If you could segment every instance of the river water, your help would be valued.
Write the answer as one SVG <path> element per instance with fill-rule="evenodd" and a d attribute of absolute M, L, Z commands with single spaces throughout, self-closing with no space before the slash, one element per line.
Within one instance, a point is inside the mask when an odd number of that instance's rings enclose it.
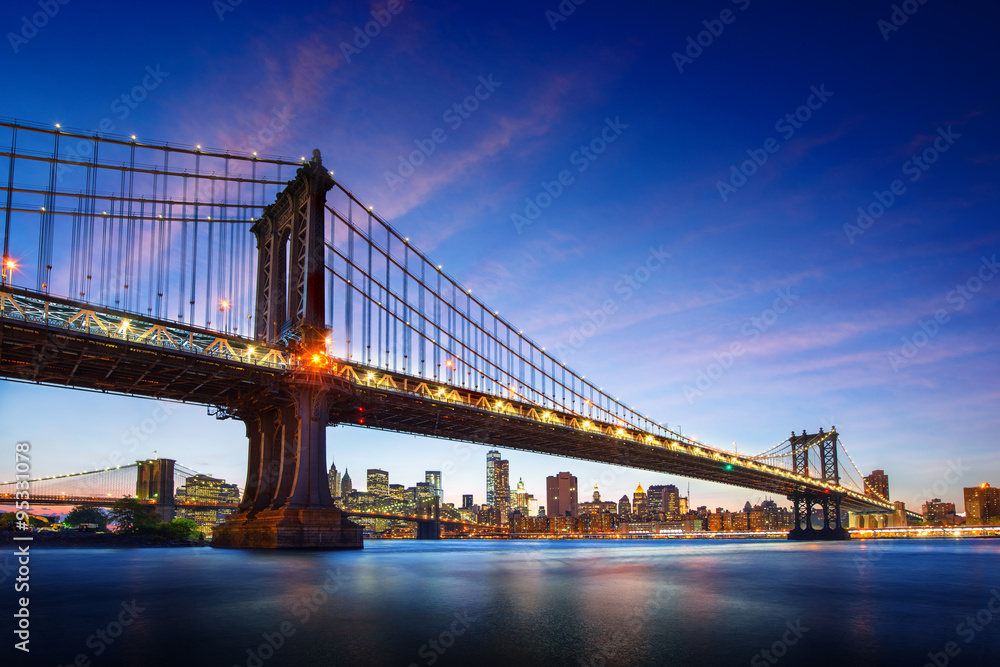
<path fill-rule="evenodd" d="M 287 553 L 201 549 L 34 550 L 30 565 L 31 654 L 27 657 L 5 646 L 20 664 L 157 666 L 386 665 L 889 665 L 1000 665 L 1000 540 L 891 540 L 820 544 L 777 541 L 446 541 L 368 541 L 363 551 Z M 10 575 L 4 583 L 6 601 L 13 595 Z"/>

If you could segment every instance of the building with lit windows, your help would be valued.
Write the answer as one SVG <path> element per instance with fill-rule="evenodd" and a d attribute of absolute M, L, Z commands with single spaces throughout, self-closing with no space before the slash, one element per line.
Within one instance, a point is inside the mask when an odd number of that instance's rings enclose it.
<path fill-rule="evenodd" d="M 986 482 L 977 487 L 964 488 L 964 496 L 967 525 L 987 525 L 1000 523 L 1000 487 L 992 487 Z"/>
<path fill-rule="evenodd" d="M 388 497 L 389 493 L 389 477 L 388 472 L 378 469 L 367 469 L 367 491 L 371 496 L 380 497 Z"/>
<path fill-rule="evenodd" d="M 398 500 L 404 500 L 405 493 L 405 489 L 404 485 L 398 484 L 390 484 L 388 488 L 388 493 L 389 497 Z"/>
<path fill-rule="evenodd" d="M 496 502 L 495 493 L 495 464 L 502 459 L 499 451 L 493 448 L 487 452 L 487 462 L 486 466 L 487 472 L 486 504 L 494 507 Z"/>
<path fill-rule="evenodd" d="M 646 495 L 640 483 L 633 494 L 632 509 L 632 514 L 636 519 L 643 520 L 649 516 L 648 506 L 646 500 Z"/>
<path fill-rule="evenodd" d="M 889 479 L 883 470 L 875 470 L 868 476 L 864 477 L 864 492 L 866 496 L 889 502 Z"/>
<path fill-rule="evenodd" d="M 955 503 L 943 502 L 938 497 L 924 503 L 922 507 L 922 514 L 927 525 L 954 525 L 956 512 L 956 508 Z"/>
<path fill-rule="evenodd" d="M 509 469 L 509 461 L 505 460 L 499 460 L 494 462 L 494 489 L 495 505 L 496 509 L 499 514 L 500 525 L 507 525 L 511 509 L 510 504 Z"/>
<path fill-rule="evenodd" d="M 353 484 L 351 478 L 347 469 L 345 469 L 345 472 L 341 482 L 341 491 L 340 496 L 344 498 L 348 497 L 354 489 L 353 488 Z"/>
<path fill-rule="evenodd" d="M 622 521 L 628 520 L 632 514 L 631 505 L 627 495 L 623 495 L 618 502 L 618 511 L 619 519 Z"/>
<path fill-rule="evenodd" d="M 332 461 L 331 464 L 328 475 L 328 482 L 331 495 L 334 499 L 340 497 L 341 493 L 341 476 L 335 465 Z"/>
<path fill-rule="evenodd" d="M 612 501 L 602 501 L 597 485 L 595 484 L 592 501 L 586 502 L 582 502 L 578 504 L 578 513 L 581 517 L 586 514 L 597 514 L 603 512 L 607 512 L 611 514 L 617 515 L 618 511 L 618 505 Z"/>
<path fill-rule="evenodd" d="M 425 471 L 425 479 L 426 483 L 430 484 L 433 489 L 433 495 L 439 499 L 443 499 L 442 476 L 440 471 Z"/>
<path fill-rule="evenodd" d="M 198 524 L 200 530 L 210 536 L 212 527 L 224 521 L 226 516 L 235 511 L 235 507 L 221 508 L 185 508 L 183 504 L 222 504 L 237 505 L 240 500 L 240 493 L 236 484 L 225 484 L 225 480 L 203 475 L 196 475 L 186 479 L 185 484 L 179 487 L 175 493 L 176 517 L 189 519 Z"/>

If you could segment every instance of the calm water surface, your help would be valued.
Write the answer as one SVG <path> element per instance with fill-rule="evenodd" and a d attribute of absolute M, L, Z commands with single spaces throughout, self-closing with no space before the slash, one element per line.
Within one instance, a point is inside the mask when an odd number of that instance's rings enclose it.
<path fill-rule="evenodd" d="M 1000 665 L 1000 614 L 987 611 L 991 596 L 1000 589 L 1000 541 L 919 541 L 911 540 L 825 544 L 723 541 L 545 541 L 369 541 L 360 552 L 279 553 L 201 549 L 35 550 L 31 562 L 32 651 L 28 660 L 15 656 L 17 664 L 70 665 L 81 655 L 93 665 L 216 665 L 220 666 L 325 665 L 909 665 L 931 664 L 928 653 L 937 655 L 939 665 Z M 957 656 L 943 654 L 952 640 Z M 11 595 L 9 578 L 4 585 L 7 601 Z M 963 624 L 970 615 L 978 630 Z"/>

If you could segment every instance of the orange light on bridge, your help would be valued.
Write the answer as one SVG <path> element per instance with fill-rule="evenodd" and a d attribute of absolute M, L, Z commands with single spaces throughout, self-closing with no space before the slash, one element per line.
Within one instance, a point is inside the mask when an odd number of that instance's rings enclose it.
<path fill-rule="evenodd" d="M 448 367 L 453 367 L 453 361 L 450 359 L 448 359 L 445 365 Z"/>
<path fill-rule="evenodd" d="M 221 300 L 220 303 L 220 311 L 224 311 L 228 309 L 231 303 L 227 300 Z"/>

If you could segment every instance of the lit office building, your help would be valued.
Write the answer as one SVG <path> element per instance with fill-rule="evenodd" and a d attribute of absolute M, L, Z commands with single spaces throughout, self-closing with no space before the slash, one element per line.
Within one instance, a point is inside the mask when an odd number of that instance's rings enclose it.
<path fill-rule="evenodd" d="M 510 511 L 509 461 L 505 460 L 497 460 L 494 465 L 494 487 L 495 507 L 499 514 L 500 525 L 507 525 Z"/>
<path fill-rule="evenodd" d="M 626 520 L 631 517 L 632 513 L 630 502 L 627 495 L 623 495 L 618 503 L 618 513 L 621 520 Z"/>
<path fill-rule="evenodd" d="M 433 495 L 440 499 L 443 499 L 442 476 L 440 471 L 425 471 L 425 479 L 426 483 L 430 484 L 433 489 Z"/>
<path fill-rule="evenodd" d="M 404 485 L 398 484 L 390 484 L 388 488 L 388 496 L 393 499 L 400 500 L 404 500 L 405 490 Z"/>
<path fill-rule="evenodd" d="M 386 497 L 390 494 L 388 490 L 389 484 L 388 482 L 389 478 L 388 472 L 377 469 L 367 469 L 367 491 L 371 496 L 378 497 Z"/>
<path fill-rule="evenodd" d="M 498 450 L 492 449 L 487 452 L 487 477 L 486 504 L 494 507 L 496 502 L 495 493 L 495 467 L 497 462 L 501 460 L 501 456 Z"/>
<path fill-rule="evenodd" d="M 236 484 L 225 484 L 225 480 L 202 475 L 196 475 L 186 479 L 185 484 L 179 487 L 175 493 L 176 517 L 189 519 L 198 524 L 200 530 L 210 536 L 212 527 L 224 521 L 226 516 L 235 511 L 235 507 L 217 508 L 185 508 L 184 504 L 222 504 L 235 505 L 240 502 L 240 493 Z"/>
<path fill-rule="evenodd" d="M 922 512 L 925 522 L 929 525 L 953 525 L 955 521 L 956 508 L 954 503 L 943 502 L 938 497 L 924 503 L 922 507 Z"/>

